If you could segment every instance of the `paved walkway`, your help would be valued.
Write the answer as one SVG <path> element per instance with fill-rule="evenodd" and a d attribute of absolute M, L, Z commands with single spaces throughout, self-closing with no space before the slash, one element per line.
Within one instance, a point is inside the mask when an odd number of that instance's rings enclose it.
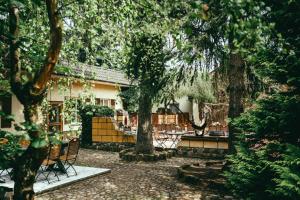
<path fill-rule="evenodd" d="M 165 161 L 161 161 L 153 163 L 135 162 L 128 163 L 120 160 L 117 153 L 83 149 L 80 151 L 78 163 L 76 164 L 88 166 L 105 168 L 109 168 L 113 171 L 108 174 L 102 175 L 69 185 L 53 191 L 42 194 L 37 196 L 36 200 L 46 200 L 51 199 L 60 200 L 89 200 L 94 199 L 121 200 L 125 199 L 132 200 L 149 200 L 147 199 L 160 200 L 170 199 L 179 200 L 196 200 L 205 199 L 203 200 L 231 199 L 231 198 L 204 185 L 195 187 L 178 181 L 176 177 L 176 168 L 183 164 L 198 162 L 202 162 L 200 159 L 182 158 L 172 158 Z"/>

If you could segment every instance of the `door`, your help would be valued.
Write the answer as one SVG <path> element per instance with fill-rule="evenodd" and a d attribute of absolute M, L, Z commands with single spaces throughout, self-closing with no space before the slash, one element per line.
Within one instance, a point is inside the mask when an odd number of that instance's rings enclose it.
<path fill-rule="evenodd" d="M 48 124 L 49 132 L 61 132 L 63 129 L 62 112 L 62 110 L 63 102 L 50 102 L 51 107 L 49 112 L 48 119 Z"/>

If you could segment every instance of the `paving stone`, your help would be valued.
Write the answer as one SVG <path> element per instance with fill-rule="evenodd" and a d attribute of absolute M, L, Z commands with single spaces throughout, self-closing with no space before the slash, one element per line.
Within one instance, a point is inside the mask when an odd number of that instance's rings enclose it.
<path fill-rule="evenodd" d="M 205 184 L 201 185 L 190 185 L 180 182 L 177 178 L 176 172 L 178 167 L 184 164 L 199 163 L 204 163 L 206 160 L 195 158 L 191 158 L 173 157 L 163 161 L 151 162 L 123 162 L 119 157 L 118 153 L 96 150 L 80 149 L 77 165 L 81 165 L 111 169 L 111 173 L 98 176 L 69 185 L 37 196 L 36 200 L 57 200 L 64 199 L 88 200 L 92 199 L 99 200 L 106 200 L 110 199 L 115 200 L 179 200 L 201 200 L 206 199 L 205 197 L 212 199 L 224 199 L 224 196 L 229 194 L 224 194 L 224 191 L 219 191 L 209 188 Z"/>

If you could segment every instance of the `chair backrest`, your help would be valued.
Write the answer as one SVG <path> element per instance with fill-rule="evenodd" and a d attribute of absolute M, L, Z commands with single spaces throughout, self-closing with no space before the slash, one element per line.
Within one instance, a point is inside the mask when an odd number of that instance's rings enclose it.
<path fill-rule="evenodd" d="M 67 155 L 67 159 L 75 159 L 77 156 L 79 150 L 80 144 L 79 138 L 74 138 L 70 140 L 68 146 Z"/>
<path fill-rule="evenodd" d="M 61 147 L 61 145 L 50 145 L 50 147 L 48 157 L 49 160 L 55 160 L 59 159 L 60 155 Z"/>

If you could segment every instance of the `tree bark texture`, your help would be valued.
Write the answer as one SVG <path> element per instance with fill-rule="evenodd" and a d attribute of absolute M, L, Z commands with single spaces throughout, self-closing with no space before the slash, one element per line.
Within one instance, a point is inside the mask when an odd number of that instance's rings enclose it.
<path fill-rule="evenodd" d="M 138 123 L 137 138 L 136 149 L 136 153 L 148 154 L 152 154 L 154 150 L 153 142 L 152 129 L 151 119 L 152 111 L 152 101 L 150 97 L 146 94 L 141 94 L 139 99 L 138 116 Z M 140 92 L 143 93 L 145 92 Z"/>
<path fill-rule="evenodd" d="M 47 155 L 47 147 L 43 148 L 35 148 L 30 145 L 26 150 L 21 156 L 17 158 L 13 168 L 13 179 L 15 183 L 14 188 L 14 200 L 34 200 L 34 193 L 33 186 L 37 172 L 42 162 Z M 39 106 L 35 105 L 33 106 L 27 104 L 24 108 L 24 114 L 26 122 L 32 124 L 37 124 L 39 121 L 39 117 L 42 117 L 38 113 Z M 31 139 L 34 140 L 40 137 L 40 132 L 36 131 L 30 131 L 29 134 Z"/>
<path fill-rule="evenodd" d="M 240 114 L 244 111 L 243 100 L 244 93 L 245 89 L 245 81 L 244 77 L 245 69 L 245 64 L 242 58 L 239 54 L 234 54 L 232 53 L 229 58 L 229 67 L 228 72 L 229 84 L 228 88 L 229 94 L 229 108 L 228 117 L 232 120 L 240 116 Z M 229 124 L 229 139 L 230 145 L 232 148 L 232 143 L 235 139 L 235 131 L 230 122 Z"/>
<path fill-rule="evenodd" d="M 24 114 L 25 122 L 29 125 L 37 125 L 40 121 L 39 106 L 45 95 L 47 83 L 50 79 L 53 71 L 58 59 L 62 44 L 62 24 L 60 20 L 57 5 L 59 0 L 45 0 L 48 15 L 50 30 L 50 42 L 47 54 L 43 65 L 34 76 L 34 79 L 22 84 L 20 76 L 22 72 L 20 64 L 20 53 L 19 48 L 20 44 L 19 37 L 19 9 L 17 4 L 15 4 L 13 0 L 9 7 L 9 26 L 10 34 L 12 37 L 10 44 L 9 58 L 10 78 L 11 87 L 13 92 L 24 107 Z M 16 162 L 13 168 L 13 178 L 15 182 L 14 189 L 14 200 L 30 200 L 34 199 L 33 185 L 35 180 L 36 173 L 47 154 L 47 148 L 35 148 L 30 144 L 27 149 L 20 157 L 16 158 Z M 41 138 L 41 133 L 38 131 L 28 131 L 31 141 Z"/>
<path fill-rule="evenodd" d="M 47 84 L 51 77 L 51 75 L 58 60 L 60 51 L 62 46 L 62 23 L 59 16 L 57 5 L 58 4 L 58 0 L 46 0 L 46 3 L 48 16 L 50 28 L 50 44 L 43 67 L 42 68 L 41 67 L 39 72 L 35 74 L 34 83 L 31 91 L 30 91 L 32 95 L 40 95 L 43 93 L 46 88 Z"/>

